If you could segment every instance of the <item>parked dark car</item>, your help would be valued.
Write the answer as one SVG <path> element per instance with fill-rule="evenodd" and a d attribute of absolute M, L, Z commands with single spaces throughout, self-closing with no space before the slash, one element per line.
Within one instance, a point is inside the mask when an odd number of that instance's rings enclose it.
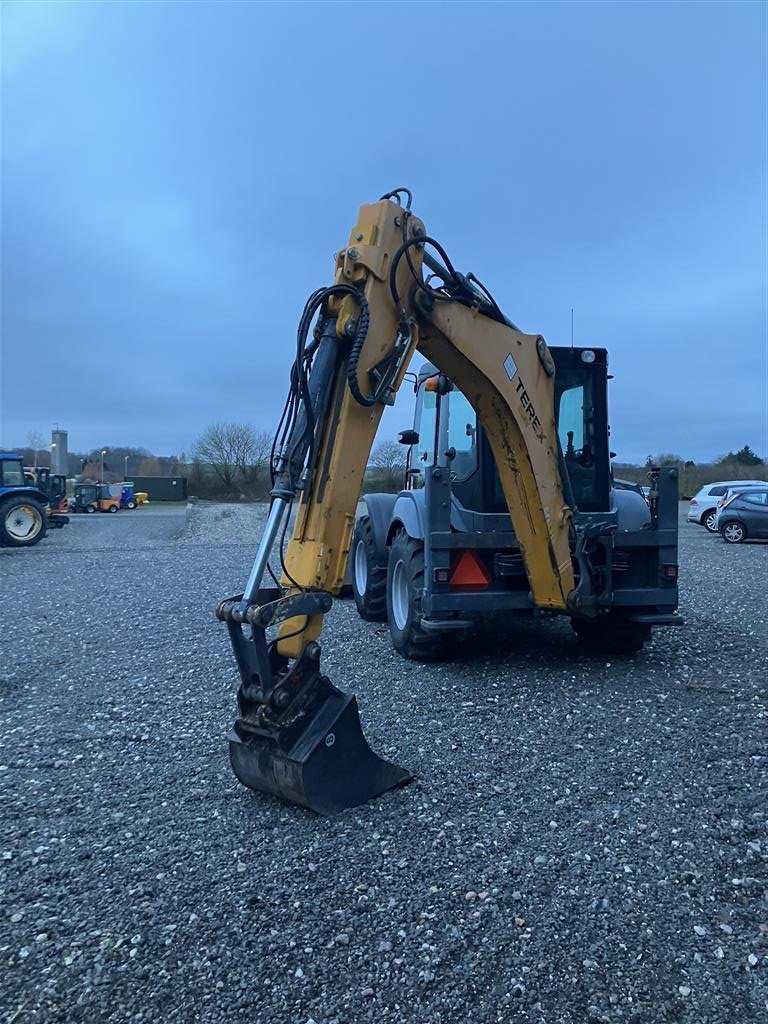
<path fill-rule="evenodd" d="M 752 488 L 735 493 L 723 508 L 719 511 L 718 524 L 720 534 L 727 543 L 740 543 L 746 539 L 768 539 L 768 486 L 763 489 Z"/>

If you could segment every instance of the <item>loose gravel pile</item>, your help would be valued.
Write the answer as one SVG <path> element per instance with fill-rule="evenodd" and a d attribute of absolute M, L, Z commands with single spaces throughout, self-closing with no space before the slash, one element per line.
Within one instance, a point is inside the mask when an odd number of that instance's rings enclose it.
<path fill-rule="evenodd" d="M 3 658 L 0 668 L 0 775 L 3 795 L 0 846 L 0 1019 L 4 1022 L 268 1022 L 311 1024 L 494 1022 L 758 1022 L 768 1009 L 767 790 L 768 630 L 765 595 L 767 546 L 728 547 L 696 526 L 681 525 L 684 629 L 657 632 L 641 656 L 593 660 L 578 652 L 566 621 L 510 620 L 496 636 L 478 641 L 451 664 L 425 665 L 400 660 L 381 627 L 358 620 L 352 601 L 337 601 L 323 637 L 323 667 L 339 686 L 357 693 L 371 746 L 415 772 L 416 783 L 336 818 L 324 819 L 241 788 L 230 773 L 224 737 L 232 721 L 236 675 L 224 628 L 212 619 L 215 602 L 241 589 L 258 539 L 263 509 L 203 506 L 79 518 L 32 550 L 0 551 Z"/>

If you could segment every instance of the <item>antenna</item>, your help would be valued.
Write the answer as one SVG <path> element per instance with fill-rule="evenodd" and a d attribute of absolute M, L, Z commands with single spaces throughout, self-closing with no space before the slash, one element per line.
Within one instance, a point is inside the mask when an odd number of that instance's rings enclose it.
<path fill-rule="evenodd" d="M 574 346 L 574 310 L 571 306 L 571 350 Z"/>

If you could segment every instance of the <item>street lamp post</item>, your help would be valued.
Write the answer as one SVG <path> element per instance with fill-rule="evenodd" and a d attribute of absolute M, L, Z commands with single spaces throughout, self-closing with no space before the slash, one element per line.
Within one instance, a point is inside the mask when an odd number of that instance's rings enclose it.
<path fill-rule="evenodd" d="M 124 457 L 124 480 L 127 480 L 128 472 L 128 462 L 129 456 L 127 455 L 125 456 Z"/>
<path fill-rule="evenodd" d="M 101 450 L 101 483 L 104 484 L 104 456 L 107 450 Z"/>
<path fill-rule="evenodd" d="M 55 453 L 56 455 L 55 450 L 57 446 L 56 442 L 52 442 L 50 447 L 51 447 L 50 459 L 51 467 L 52 472 L 54 468 Z"/>

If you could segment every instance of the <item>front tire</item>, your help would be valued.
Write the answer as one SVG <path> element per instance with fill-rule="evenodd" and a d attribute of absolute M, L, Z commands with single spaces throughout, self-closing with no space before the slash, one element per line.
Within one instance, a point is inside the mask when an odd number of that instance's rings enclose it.
<path fill-rule="evenodd" d="M 711 509 L 706 512 L 702 518 L 702 523 L 708 532 L 715 533 L 717 532 L 716 519 L 716 509 Z"/>
<path fill-rule="evenodd" d="M 373 528 L 369 516 L 362 516 L 357 520 L 350 552 L 350 557 L 352 564 L 352 589 L 358 613 L 365 621 L 380 622 L 387 620 L 387 600 L 386 591 L 387 569 L 378 565 Z"/>
<path fill-rule="evenodd" d="M 407 659 L 430 660 L 441 656 L 441 635 L 426 632 L 421 626 L 421 605 L 424 582 L 424 557 L 423 544 L 409 537 L 403 529 L 396 534 L 390 549 L 386 583 L 387 610 L 391 640 L 397 652 Z"/>
<path fill-rule="evenodd" d="M 129 500 L 126 505 L 127 509 L 132 510 L 134 510 L 137 506 L 136 507 L 136 502 L 132 500 Z"/>
<path fill-rule="evenodd" d="M 118 506 L 116 505 L 110 505 L 108 509 L 109 514 L 110 513 L 117 513 L 118 511 Z"/>
<path fill-rule="evenodd" d="M 746 537 L 746 530 L 741 523 L 734 521 L 725 524 L 720 531 L 722 537 L 724 541 L 730 544 L 737 544 L 743 542 Z"/>
<path fill-rule="evenodd" d="M 589 654 L 621 656 L 638 653 L 650 637 L 650 626 L 631 622 L 620 616 L 610 614 L 604 618 L 593 621 L 582 619 L 572 619 L 571 624 L 580 647 Z"/>
<path fill-rule="evenodd" d="M 27 547 L 35 545 L 46 535 L 47 519 L 44 507 L 34 499 L 23 494 L 0 503 L 0 544 L 12 547 Z"/>

